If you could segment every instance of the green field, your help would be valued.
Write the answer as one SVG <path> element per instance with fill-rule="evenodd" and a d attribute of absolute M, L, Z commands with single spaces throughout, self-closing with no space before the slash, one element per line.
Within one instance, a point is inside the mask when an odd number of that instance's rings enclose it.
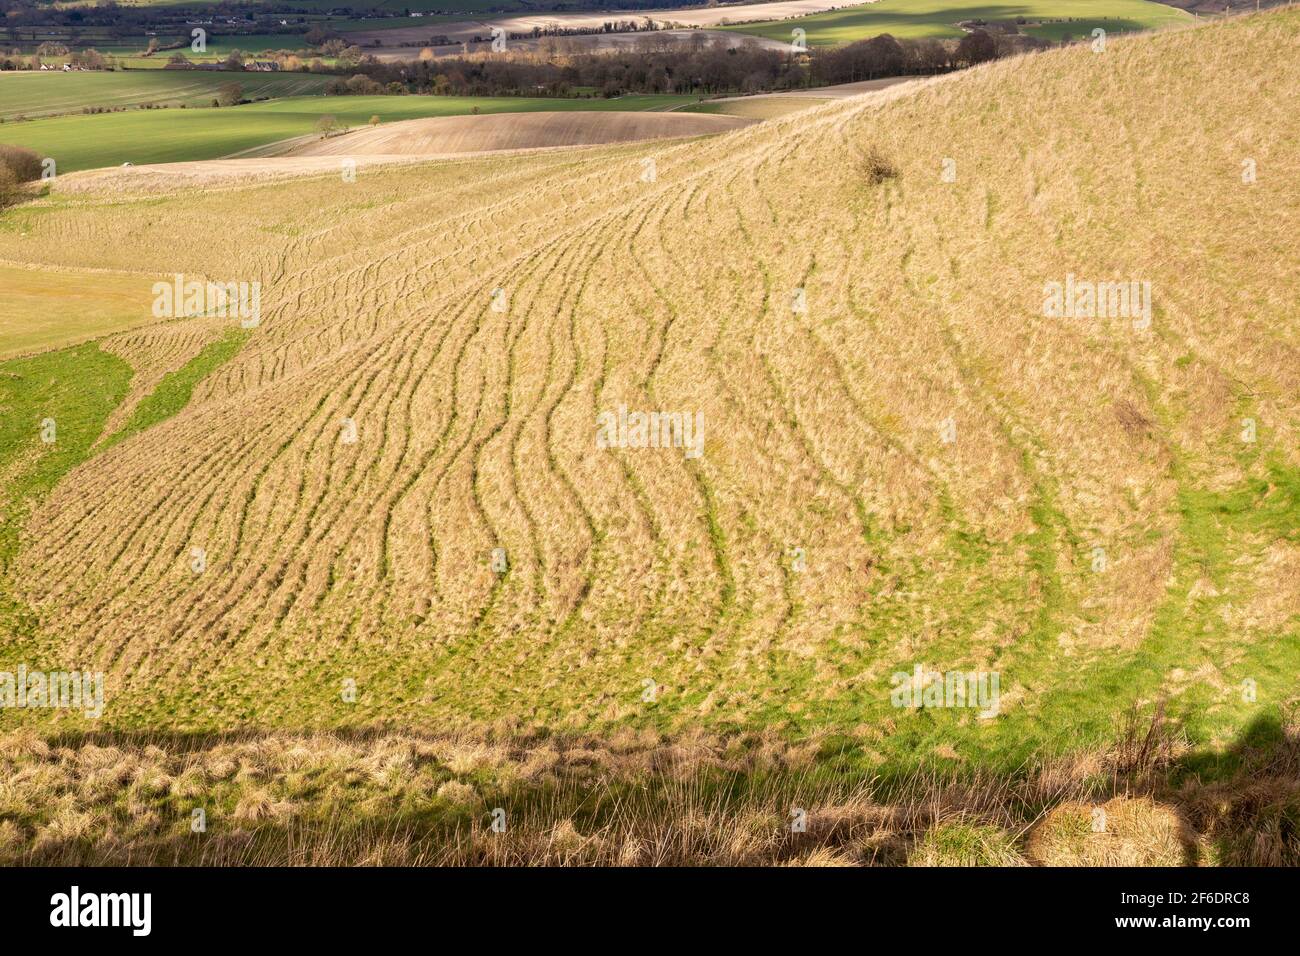
<path fill-rule="evenodd" d="M 475 108 L 484 113 L 578 110 L 640 110 L 661 109 L 695 101 L 696 97 L 672 95 L 640 95 L 609 99 L 494 97 L 442 97 L 413 95 L 358 97 L 297 97 L 221 109 L 134 111 L 108 114 L 60 116 L 1 127 L 0 142 L 29 147 L 56 159 L 60 173 L 107 166 L 215 159 L 312 132 L 321 115 L 333 115 L 346 125 L 360 125 L 377 115 L 383 121 L 468 114 Z"/>
<path fill-rule="evenodd" d="M 1087 37 L 1095 26 L 1113 32 L 1153 29 L 1194 20 L 1187 12 L 1146 0 L 1028 0 L 1022 3 L 994 5 L 978 0 L 882 0 L 878 2 L 795 19 L 719 28 L 781 40 L 790 40 L 794 27 L 805 29 L 809 45 L 843 44 L 887 33 L 899 38 L 953 38 L 963 36 L 957 24 L 970 18 L 1008 22 L 1022 16 L 1029 22 L 1019 28 L 1028 35 L 1058 40 L 1068 34 L 1078 38 Z"/>
<path fill-rule="evenodd" d="M 0 74 L 0 117 L 9 120 L 20 115 L 31 117 L 76 113 L 87 107 L 126 107 L 144 103 L 167 105 L 207 106 L 222 87 L 237 81 L 248 98 L 305 96 L 322 92 L 332 77 L 305 73 L 254 73 L 230 74 L 215 72 L 161 70 L 157 69 L 97 73 L 17 72 Z"/>
<path fill-rule="evenodd" d="M 204 53 L 195 53 L 189 49 L 190 33 L 171 27 L 163 29 L 156 38 L 161 45 L 168 46 L 184 39 L 184 47 L 158 50 L 152 57 L 143 57 L 151 38 L 142 32 L 132 37 L 110 37 L 89 32 L 78 33 L 76 43 L 70 42 L 66 33 L 52 32 L 48 35 L 43 33 L 34 39 L 23 35 L 19 42 L 4 45 L 16 47 L 24 55 L 35 53 L 40 41 L 45 40 L 62 43 L 76 49 L 92 48 L 107 56 L 165 63 L 168 57 L 179 52 L 191 60 L 218 59 L 236 49 L 249 53 L 277 50 L 311 51 L 304 39 L 305 34 L 312 26 L 321 25 L 341 33 L 390 27 L 429 24 L 456 18 L 429 17 L 418 19 L 395 18 L 369 21 L 314 17 L 301 24 L 292 24 L 300 32 L 278 33 L 237 33 L 217 34 L 209 32 Z M 62 63 L 67 57 L 46 57 L 46 63 Z"/>
<path fill-rule="evenodd" d="M 307 27 L 300 33 L 208 35 L 207 40 L 207 50 L 205 54 L 196 54 L 189 51 L 188 46 L 180 51 L 191 59 L 201 59 L 205 57 L 223 57 L 233 50 L 239 50 L 245 53 L 256 53 L 272 50 L 286 50 L 311 51 L 304 38 Z M 164 57 L 175 51 L 166 51 Z"/>
<path fill-rule="evenodd" d="M 464 14 L 483 13 L 497 11 L 518 11 L 536 8 L 519 0 L 374 0 L 365 4 L 355 5 L 353 9 L 374 9 L 394 12 L 407 10 Z M 191 0 L 123 0 L 120 5 L 126 7 L 145 7 L 158 8 L 195 6 Z M 293 4 L 294 9 L 323 13 L 349 4 L 328 0 L 299 0 Z M 241 3 L 253 4 L 258 0 L 235 0 L 232 6 Z M 67 3 L 62 6 L 75 6 L 79 4 Z M 93 5 L 92 1 L 81 5 Z"/>
<path fill-rule="evenodd" d="M 490 11 L 483 11 L 455 14 L 431 14 L 421 17 L 397 17 L 377 19 L 360 19 L 332 20 L 328 23 L 329 28 L 341 34 L 426 26 L 430 28 L 430 33 L 436 32 L 436 25 L 444 23 L 463 22 L 486 16 Z M 523 8 L 516 8 L 516 12 L 523 12 Z"/>

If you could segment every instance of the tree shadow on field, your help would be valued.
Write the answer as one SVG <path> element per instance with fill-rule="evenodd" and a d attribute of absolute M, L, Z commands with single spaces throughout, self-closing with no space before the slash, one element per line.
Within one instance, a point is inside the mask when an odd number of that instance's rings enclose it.
<path fill-rule="evenodd" d="M 1202 849 L 1210 859 L 1195 859 L 1190 862 L 1242 866 L 1300 866 L 1300 733 L 1294 713 L 1279 711 L 1260 714 L 1245 727 L 1231 746 L 1223 750 L 1203 749 L 1180 758 L 1170 769 L 1167 792 L 1163 796 L 1202 838 Z"/>
<path fill-rule="evenodd" d="M 805 761 L 792 749 L 759 762 L 723 743 L 692 750 L 682 739 L 660 738 L 637 749 L 600 735 L 421 733 L 392 728 L 203 732 L 94 731 L 46 736 L 49 748 L 128 748 L 120 789 L 87 798 L 79 813 L 113 815 L 124 838 L 82 833 L 37 804 L 11 821 L 31 843 L 16 849 L 28 863 L 264 865 L 268 864 L 519 865 L 656 865 L 828 863 L 865 865 L 1113 865 L 1131 855 L 1164 865 L 1300 866 L 1300 724 L 1296 713 L 1280 709 L 1254 717 L 1229 747 L 1180 752 L 1181 738 L 1158 706 L 1155 713 L 1124 718 L 1114 743 L 1105 752 L 1029 760 L 1022 768 L 921 766 L 865 771 L 825 748 Z M 74 761 L 20 739 L 6 756 L 14 765 L 72 766 L 61 786 L 71 793 L 118 758 L 91 752 Z M 253 744 L 245 753 L 217 753 L 212 761 L 231 765 L 191 791 L 183 786 L 185 766 L 226 744 Z M 1088 835 L 1089 812 L 1115 798 L 1111 839 Z M 489 809 L 510 806 L 511 840 L 487 834 Z M 194 806 L 207 806 L 207 837 L 192 836 L 188 816 Z M 152 814 L 134 815 L 123 795 L 140 789 Z M 508 766 L 503 776 L 477 756 L 488 749 Z M 1047 825 L 1044 848 L 1060 852 L 1034 855 L 1034 834 Z M 323 756 L 311 757 L 317 733 Z M 550 760 L 534 770 L 539 752 Z"/>

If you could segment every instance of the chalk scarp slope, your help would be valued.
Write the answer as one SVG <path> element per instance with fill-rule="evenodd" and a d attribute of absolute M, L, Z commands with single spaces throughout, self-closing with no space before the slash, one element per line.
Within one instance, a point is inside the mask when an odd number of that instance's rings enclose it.
<path fill-rule="evenodd" d="M 1300 353 L 1295 316 L 1300 15 L 1283 13 L 992 64 L 889 100 L 844 100 L 709 140 L 373 171 L 351 184 L 317 181 L 250 187 L 243 197 L 113 207 L 124 254 L 160 268 L 264 281 L 263 321 L 231 361 L 198 385 L 186 410 L 102 453 L 68 476 L 31 521 L 22 569 L 25 592 L 62 655 L 109 669 L 117 719 L 172 723 L 508 718 L 565 725 L 655 717 L 673 723 L 837 725 L 878 746 L 922 747 L 937 732 L 960 755 L 1015 732 L 1052 740 L 1104 720 L 1124 701 L 1171 695 L 1202 713 L 1234 714 L 1241 680 L 1281 693 L 1298 606 L 1295 514 Z M 891 674 L 914 667 L 999 671 L 1003 698 L 996 722 L 891 708 Z M 45 218 L 26 247 L 54 257 L 96 248 L 106 229 L 90 203 Z M 667 412 L 695 425 L 699 449 L 638 447 L 635 431 L 597 429 L 639 412 Z M 1052 314 L 1051 289 L 1137 282 L 1128 308 Z M 159 245 L 180 220 L 213 235 L 211 246 Z M 363 688 L 355 704 L 338 702 L 342 679 Z"/>

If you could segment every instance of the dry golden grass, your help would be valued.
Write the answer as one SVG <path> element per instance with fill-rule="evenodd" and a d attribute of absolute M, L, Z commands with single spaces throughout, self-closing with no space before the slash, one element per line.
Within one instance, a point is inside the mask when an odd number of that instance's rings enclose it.
<path fill-rule="evenodd" d="M 1178 763 L 1165 748 L 1149 764 L 1134 769 L 1123 746 L 1061 760 L 1036 760 L 1016 774 L 926 773 L 891 781 L 827 772 L 808 745 L 791 744 L 772 734 L 682 736 L 624 732 L 610 737 L 528 734 L 507 727 L 451 736 L 380 732 L 358 734 L 108 735 L 48 739 L 22 730 L 0 737 L 0 865 L 676 865 L 1143 866 L 1300 864 L 1293 822 L 1300 800 L 1295 771 L 1300 749 L 1293 722 L 1278 745 L 1249 753 L 1236 774 L 1213 785 L 1171 780 Z"/>
<path fill-rule="evenodd" d="M 690 108 L 692 112 L 706 114 L 744 117 L 759 120 L 773 119 L 829 102 L 829 98 L 821 99 L 809 96 L 793 96 L 767 95 L 713 100 Z"/>
<path fill-rule="evenodd" d="M 1193 848 L 1188 826 L 1176 810 L 1145 798 L 1132 799 L 1115 797 L 1095 807 L 1077 803 L 1067 803 L 1054 808 L 1044 821 L 1035 828 L 1028 838 L 1027 853 L 1030 860 L 1040 866 L 1180 866 L 1186 861 Z"/>
<path fill-rule="evenodd" d="M 250 184 L 316 175 L 335 180 L 340 176 L 340 161 L 334 157 L 308 157 L 288 158 L 277 155 L 264 157 L 140 165 L 126 168 L 111 167 L 81 171 L 60 177 L 53 189 L 57 196 L 120 194 L 152 194 L 226 186 L 245 187 Z M 362 157 L 356 159 L 357 169 L 416 161 L 416 157 Z"/>
<path fill-rule="evenodd" d="M 111 272 L 68 268 L 54 269 L 44 268 L 37 262 L 0 262 L 0 285 L 5 290 L 0 299 L 0 360 L 19 355 L 36 353 L 103 336 L 117 330 L 150 322 L 149 278 L 133 271 Z"/>
<path fill-rule="evenodd" d="M 152 392 L 165 375 L 178 369 L 197 355 L 207 345 L 218 338 L 230 323 L 222 318 L 197 317 L 170 323 L 153 324 L 144 328 L 106 337 L 100 344 L 101 349 L 125 360 L 134 370 L 127 396 L 114 410 L 105 424 L 104 435 L 111 435 L 127 422 L 140 401 Z"/>
<path fill-rule="evenodd" d="M 870 748 L 923 732 L 931 718 L 890 709 L 887 678 L 901 664 L 1002 671 L 1003 717 L 1063 726 L 1074 713 L 1052 696 L 1153 639 L 1160 614 L 1198 622 L 1184 639 L 1153 641 L 1156 666 L 1185 672 L 1216 708 L 1232 704 L 1231 647 L 1265 647 L 1296 621 L 1300 595 L 1259 592 L 1257 571 L 1288 581 L 1284 555 L 1233 529 L 1204 561 L 1187 557 L 1187 493 L 1267 478 L 1268 460 L 1300 466 L 1300 351 L 1296 321 L 1298 15 L 1278 13 L 1221 25 L 1003 61 L 942 80 L 830 104 L 706 140 L 364 170 L 351 185 L 329 176 L 132 201 L 114 193 L 83 196 L 31 222 L 28 236 L 0 233 L 0 256 L 59 264 L 144 269 L 263 281 L 263 323 L 235 359 L 200 384 L 184 412 L 121 443 L 72 472 L 33 515 L 17 570 L 25 598 L 41 615 L 49 657 L 109 671 L 109 720 L 128 726 L 339 725 L 412 720 L 448 725 L 507 716 L 571 729 L 626 723 L 850 728 Z M 1157 308 L 1148 331 L 1121 319 L 1061 320 L 1042 315 L 1043 284 L 1067 276 L 1151 281 Z M 699 461 L 672 451 L 596 449 L 596 414 L 619 406 L 703 412 L 707 443 Z M 1243 616 L 1231 635 L 1196 617 L 1211 588 Z M 927 741 L 956 763 L 989 740 L 968 720 L 964 740 Z M 1260 421 L 1259 456 L 1244 461 L 1235 436 L 1246 413 Z M 362 688 L 356 706 L 339 702 L 341 678 Z M 1241 183 L 1243 158 L 1258 161 L 1258 183 Z M 188 568 L 193 546 L 209 555 L 203 575 Z M 1089 566 L 1096 544 L 1109 554 L 1104 575 Z M 508 553 L 508 575 L 489 566 L 496 547 Z M 659 689 L 653 709 L 640 697 L 647 678 Z M 357 443 L 342 442 L 343 418 L 356 422 Z M 940 180 L 943 159 L 956 160 L 956 182 Z M 806 549 L 807 571 L 792 570 L 793 548 Z"/>

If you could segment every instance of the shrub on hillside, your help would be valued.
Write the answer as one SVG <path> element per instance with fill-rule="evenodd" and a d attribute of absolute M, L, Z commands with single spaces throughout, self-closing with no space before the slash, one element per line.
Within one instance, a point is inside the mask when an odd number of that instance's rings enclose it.
<path fill-rule="evenodd" d="M 42 171 L 42 156 L 31 149 L 10 145 L 0 145 L 0 168 L 7 170 L 11 173 L 16 183 L 32 181 L 40 178 Z"/>
<path fill-rule="evenodd" d="M 22 192 L 21 186 L 14 174 L 6 167 L 0 164 L 0 209 L 3 209 L 17 202 Z"/>
<path fill-rule="evenodd" d="M 361 74 L 357 74 L 348 79 L 346 83 L 346 92 L 352 95 L 379 95 L 385 91 L 381 84 L 367 76 Z"/>
<path fill-rule="evenodd" d="M 232 82 L 222 86 L 218 92 L 218 99 L 221 106 L 231 106 L 238 105 L 242 102 L 244 95 L 244 91 L 242 85 L 236 82 Z"/>
<path fill-rule="evenodd" d="M 878 185 L 886 180 L 895 178 L 900 174 L 896 165 L 876 147 L 873 146 L 868 152 L 863 163 L 864 173 L 869 182 L 873 185 Z"/>

